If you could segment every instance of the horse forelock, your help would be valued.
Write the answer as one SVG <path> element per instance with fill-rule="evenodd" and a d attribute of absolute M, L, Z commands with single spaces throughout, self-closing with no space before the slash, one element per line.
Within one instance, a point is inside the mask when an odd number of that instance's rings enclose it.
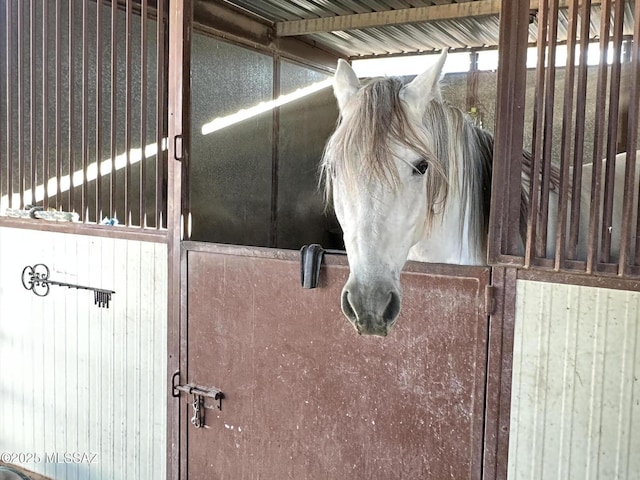
<path fill-rule="evenodd" d="M 381 183 L 395 191 L 399 185 L 398 171 L 392 154 L 394 145 L 403 145 L 417 152 L 428 160 L 433 162 L 434 158 L 426 143 L 426 139 L 421 137 L 413 126 L 402 104 L 399 93 L 404 84 L 401 79 L 394 77 L 387 77 L 373 80 L 360 89 L 343 113 L 333 134 L 327 143 L 323 157 L 322 167 L 324 172 L 325 187 L 328 200 L 334 176 L 339 174 L 347 190 L 355 191 L 362 186 L 368 186 L 372 183 Z M 436 164 L 434 176 L 444 179 L 443 175 L 437 175 L 441 167 Z"/>

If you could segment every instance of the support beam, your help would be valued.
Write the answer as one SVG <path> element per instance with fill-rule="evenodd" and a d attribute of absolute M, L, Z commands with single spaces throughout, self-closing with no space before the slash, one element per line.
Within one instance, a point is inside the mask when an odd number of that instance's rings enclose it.
<path fill-rule="evenodd" d="M 500 11 L 501 0 L 479 0 L 469 2 L 438 5 L 358 14 L 326 17 L 282 22 L 276 22 L 276 35 L 280 37 L 300 35 L 323 32 L 339 31 L 415 23 L 431 21 L 438 21 L 472 17 L 499 15 Z M 540 0 L 531 0 L 530 6 L 531 10 L 538 10 Z M 571 0 L 559 0 L 559 8 L 567 8 Z M 591 5 L 599 5 L 602 0 L 592 0 Z"/>

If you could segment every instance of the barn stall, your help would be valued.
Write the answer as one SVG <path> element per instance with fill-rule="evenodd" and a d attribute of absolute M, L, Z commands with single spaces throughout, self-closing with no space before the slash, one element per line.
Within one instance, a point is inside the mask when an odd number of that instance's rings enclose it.
<path fill-rule="evenodd" d="M 2 386 L 2 451 L 39 454 L 68 451 L 99 453 L 99 465 L 13 461 L 52 478 L 157 478 L 274 478 L 466 478 L 629 477 L 638 469 L 638 303 L 637 192 L 627 174 L 625 221 L 613 226 L 607 218 L 614 196 L 609 167 L 593 177 L 598 201 L 591 209 L 588 256 L 580 259 L 576 249 L 576 214 L 565 199 L 582 188 L 571 175 L 584 163 L 636 150 L 638 57 L 635 2 L 479 1 L 467 2 L 337 2 L 323 7 L 311 2 L 3 2 L 2 94 L 2 186 L 0 315 Z M 443 46 L 468 57 L 470 72 L 445 76 L 444 82 L 464 86 L 459 105 L 496 134 L 489 259 L 492 268 L 409 264 L 403 278 L 406 303 L 396 331 L 382 342 L 357 338 L 339 311 L 339 292 L 349 268 L 343 255 L 325 254 L 318 289 L 301 289 L 298 247 L 310 243 L 341 249 L 336 220 L 324 215 L 321 196 L 316 191 L 316 166 L 338 114 L 330 89 L 322 88 L 339 58 L 359 59 L 439 51 Z M 89 291 L 52 288 L 47 298 L 38 298 L 20 283 L 24 267 L 48 264 L 52 280 L 114 290 L 109 309 L 92 304 Z M 517 243 L 519 161 L 523 145 L 534 153 L 532 201 L 524 251 Z M 564 173 L 558 191 L 564 192 L 557 238 L 546 239 L 547 204 L 552 160 Z M 499 70 L 480 72 L 476 66 L 498 46 Z M 620 246 L 607 243 L 608 226 L 622 230 Z M 267 103 L 296 92 L 311 92 L 300 101 Z M 592 67 L 582 55 L 587 46 L 601 55 Z M 538 50 L 535 68 L 527 69 L 527 46 Z M 67 224 L 45 220 L 75 214 L 79 222 Z M 554 58 L 563 46 L 570 53 L 563 65 Z M 558 244 L 554 258 L 546 254 L 549 241 Z"/>

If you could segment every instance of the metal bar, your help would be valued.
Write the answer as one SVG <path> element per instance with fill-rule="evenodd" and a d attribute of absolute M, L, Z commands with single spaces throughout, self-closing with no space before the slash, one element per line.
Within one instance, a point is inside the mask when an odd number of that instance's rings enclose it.
<path fill-rule="evenodd" d="M 164 189 L 165 162 L 166 156 L 163 146 L 166 130 L 165 125 L 166 117 L 165 113 L 166 85 L 166 58 L 165 53 L 166 43 L 165 4 L 164 0 L 158 0 L 157 4 L 156 59 L 156 64 L 157 68 L 156 75 L 156 147 L 157 151 L 155 161 L 156 180 L 155 191 L 155 215 L 156 229 L 161 229 L 164 223 L 163 214 L 163 199 L 166 197 Z"/>
<path fill-rule="evenodd" d="M 110 192 L 109 197 L 109 210 L 111 218 L 117 218 L 117 211 L 116 196 L 117 192 L 116 171 L 116 167 L 115 163 L 117 152 L 117 12 L 117 2 L 112 1 L 111 8 L 111 60 L 110 71 L 111 75 L 110 82 L 111 93 L 110 104 L 110 130 L 111 152 Z"/>
<path fill-rule="evenodd" d="M 569 240 L 567 250 L 567 258 L 576 260 L 580 229 L 580 216 L 581 204 L 579 197 L 582 190 L 582 170 L 584 154 L 584 140 L 586 113 L 587 83 L 588 67 L 587 63 L 589 42 L 591 8 L 588 1 L 582 1 L 580 8 L 580 37 L 577 93 L 576 98 L 576 109 L 574 151 L 573 162 L 573 175 L 572 182 L 574 199 L 578 194 L 578 201 L 572 201 L 571 206 Z"/>
<path fill-rule="evenodd" d="M 271 200 L 270 198 L 271 207 L 269 245 L 274 248 L 277 247 L 278 221 L 278 209 L 279 155 L 280 116 L 280 107 L 272 108 L 272 156 L 271 160 L 272 166 L 271 171 L 272 175 L 271 182 Z M 281 91 L 280 85 L 281 75 L 281 57 L 277 54 L 273 56 L 273 99 L 277 99 L 280 95 Z"/>
<path fill-rule="evenodd" d="M 551 159 L 553 139 L 554 123 L 555 86 L 556 72 L 556 56 L 558 20 L 558 0 L 551 0 L 550 8 L 551 14 L 550 18 L 549 39 L 547 45 L 549 53 L 548 63 L 546 73 L 545 107 L 544 124 L 544 149 L 542 175 L 542 186 L 540 206 L 540 226 L 536 243 L 541 250 L 537 254 L 542 257 L 546 256 L 547 245 L 548 213 L 550 191 Z"/>
<path fill-rule="evenodd" d="M 603 141 L 606 85 L 607 81 L 607 59 L 609 36 L 609 22 L 611 7 L 610 0 L 604 0 L 602 5 L 600 39 L 600 60 L 598 70 L 594 135 L 593 163 L 589 231 L 587 251 L 587 273 L 595 272 L 598 234 L 598 224 L 601 190 L 601 176 Z"/>
<path fill-rule="evenodd" d="M 103 211 L 102 197 L 103 191 L 103 182 L 101 165 L 102 161 L 103 133 L 102 125 L 103 91 L 103 69 L 102 65 L 103 45 L 103 39 L 102 12 L 103 4 L 102 0 L 97 0 L 96 11 L 96 103 L 95 118 L 96 166 L 95 197 L 95 212 L 96 224 L 101 222 Z"/>
<path fill-rule="evenodd" d="M 640 105 L 640 21 L 636 20 L 640 18 L 640 2 L 636 1 L 634 15 L 635 20 L 634 25 L 630 72 L 631 84 L 628 109 L 627 142 L 626 150 L 627 156 L 623 206 L 620 257 L 620 266 L 619 275 L 625 275 L 629 257 L 633 259 L 633 265 L 640 265 L 640 205 L 636 205 L 637 211 L 635 237 L 635 255 L 632 257 L 629 251 L 631 243 L 630 233 L 632 215 L 634 204 L 639 202 L 640 196 L 640 184 L 634 197 L 635 173 L 637 159 L 636 155 Z"/>
<path fill-rule="evenodd" d="M 217 400 L 224 399 L 224 393 L 218 389 L 212 388 L 206 388 L 190 384 L 185 385 L 176 385 L 172 387 L 176 390 L 190 394 L 211 398 Z"/>
<path fill-rule="evenodd" d="M 616 1 L 614 5 L 614 21 L 613 44 L 614 59 L 611 69 L 611 77 L 609 103 L 609 116 L 607 138 L 607 159 L 605 173 L 604 198 L 599 261 L 605 263 L 610 262 L 611 252 L 611 233 L 612 227 L 614 189 L 617 145 L 618 118 L 620 94 L 621 62 L 621 56 L 623 35 L 624 7 L 625 1 Z"/>
<path fill-rule="evenodd" d="M 6 130 L 7 134 L 6 139 L 7 179 L 7 193 L 8 199 L 7 206 L 11 208 L 13 207 L 13 148 L 13 130 L 12 126 L 14 122 L 13 111 L 12 107 L 13 103 L 13 74 L 14 68 L 12 60 L 14 50 L 13 39 L 13 30 L 11 21 L 13 16 L 11 5 L 11 1 L 6 1 L 5 6 L 6 20 L 5 18 L 6 36 Z"/>
<path fill-rule="evenodd" d="M 133 11 L 132 4 L 132 0 L 126 0 L 125 40 L 125 132 L 124 140 L 125 144 L 124 189 L 124 204 L 125 226 L 131 226 L 131 206 L 130 202 L 131 176 L 131 157 L 132 137 L 131 125 L 132 121 L 131 117 L 132 101 L 132 47 L 131 43 L 132 33 L 132 17 Z"/>
<path fill-rule="evenodd" d="M 48 22 L 48 4 L 50 3 L 46 1 L 42 3 L 42 99 L 43 108 L 42 115 L 42 129 L 43 133 L 42 140 L 42 145 L 43 167 L 42 171 L 44 196 L 43 199 L 43 207 L 45 211 L 49 209 L 49 194 L 48 185 L 50 176 L 49 169 L 49 126 L 48 122 L 49 110 L 49 91 L 50 87 L 49 83 L 48 52 L 48 39 L 49 35 Z"/>
<path fill-rule="evenodd" d="M 139 199 L 140 223 L 141 228 L 147 228 L 146 207 L 146 158 L 145 149 L 146 143 L 147 113 L 147 102 L 146 98 L 147 78 L 147 52 L 148 48 L 147 35 L 147 0 L 142 0 L 141 11 L 141 74 L 141 86 L 140 90 L 141 102 L 140 110 L 141 114 L 140 125 L 141 152 L 140 171 Z"/>
<path fill-rule="evenodd" d="M 167 363 L 167 371 L 172 372 L 179 370 L 187 372 L 186 355 L 181 346 L 181 326 L 186 322 L 180 322 L 181 302 L 181 246 L 180 242 L 181 224 L 181 211 L 182 165 L 176 159 L 174 138 L 185 133 L 184 126 L 189 123 L 188 106 L 190 99 L 189 79 L 191 66 L 191 36 L 193 8 L 192 0 L 172 0 L 168 5 L 169 20 L 168 65 L 167 125 L 168 129 L 167 214 L 168 264 L 167 347 L 170 354 Z M 177 420 L 184 411 L 180 406 L 181 402 L 173 402 L 169 393 L 167 413 L 167 476 L 171 478 L 187 478 L 186 465 L 186 429 L 180 429 L 180 424 Z M 189 149 L 188 140 L 183 147 Z"/>
<path fill-rule="evenodd" d="M 60 0 L 56 0 L 55 27 L 55 109 L 56 113 L 55 122 L 55 155 L 56 197 L 55 204 L 57 209 L 62 209 L 62 203 L 61 180 L 62 174 L 62 140 L 61 135 L 62 119 L 61 115 L 62 105 L 62 66 L 61 43 L 62 32 L 61 27 L 61 5 Z"/>
<path fill-rule="evenodd" d="M 561 139 L 567 139 L 571 138 L 574 108 L 573 103 L 575 79 L 575 55 L 578 20 L 578 7 L 577 0 L 573 0 L 570 4 L 568 13 L 567 46 L 567 58 L 565 70 L 565 81 L 563 115 Z M 558 270 L 563 267 L 566 256 L 565 251 L 566 243 L 568 203 L 570 198 L 570 158 L 572 145 L 570 141 L 565 140 L 561 151 L 560 166 L 560 189 L 558 199 L 558 214 L 556 226 L 556 251 L 554 269 Z"/>
<path fill-rule="evenodd" d="M 497 99 L 496 112 L 496 128 L 492 182 L 492 193 L 489 232 L 489 248 L 488 259 L 490 263 L 498 261 L 505 255 L 513 255 L 518 251 L 521 244 L 518 222 L 512 221 L 518 218 L 521 207 L 521 179 L 523 134 L 526 81 L 526 60 L 527 38 L 529 26 L 529 2 L 525 0 L 503 0 L 501 6 L 500 39 L 513 48 L 499 50 L 499 60 L 500 68 L 498 72 L 497 91 L 501 92 Z"/>
<path fill-rule="evenodd" d="M 28 202 L 30 204 L 36 204 L 36 198 L 35 193 L 36 188 L 37 176 L 36 147 L 36 66 L 36 17 L 34 0 L 31 0 L 29 4 L 29 107 L 30 129 L 29 141 L 30 145 L 29 163 L 30 175 L 30 185 L 31 197 Z"/>
<path fill-rule="evenodd" d="M 24 20 L 24 2 L 19 0 L 17 12 L 17 61 L 18 65 L 17 72 L 17 81 L 18 133 L 18 169 L 19 191 L 19 204 L 21 209 L 25 207 L 24 196 L 25 171 L 23 146 L 24 144 L 24 91 L 23 84 L 24 80 L 23 75 L 24 49 L 23 45 L 24 37 L 24 30 L 23 26 Z"/>
<path fill-rule="evenodd" d="M 531 266 L 533 257 L 540 256 L 537 247 L 537 234 L 539 207 L 540 174 L 544 153 L 544 127 L 545 115 L 544 102 L 549 86 L 545 81 L 545 72 L 546 48 L 549 26 L 549 0 L 544 0 L 541 5 L 538 18 L 537 51 L 538 56 L 536 70 L 535 102 L 533 115 L 532 156 L 533 161 L 529 189 L 529 216 L 527 220 L 527 229 L 524 265 L 527 268 Z"/>
<path fill-rule="evenodd" d="M 69 120 L 68 135 L 68 157 L 69 179 L 70 181 L 68 195 L 68 210 L 75 213 L 74 196 L 75 183 L 74 176 L 74 154 L 73 135 L 75 118 L 74 113 L 74 61 L 73 56 L 74 48 L 73 35 L 74 37 L 73 29 L 74 11 L 73 6 L 74 2 L 70 1 L 68 5 L 68 10 L 69 14 L 68 21 L 68 74 L 68 116 Z"/>
<path fill-rule="evenodd" d="M 89 69 L 88 60 L 89 55 L 88 50 L 89 43 L 88 34 L 88 0 L 83 0 L 82 5 L 82 83 L 81 140 L 82 170 L 81 201 L 81 208 L 80 219 L 85 223 L 89 222 L 88 207 L 88 184 L 87 180 L 88 158 L 88 94 Z"/>

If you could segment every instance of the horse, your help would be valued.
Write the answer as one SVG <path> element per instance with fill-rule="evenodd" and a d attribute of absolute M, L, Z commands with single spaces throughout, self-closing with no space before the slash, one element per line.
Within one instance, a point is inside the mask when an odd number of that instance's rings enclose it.
<path fill-rule="evenodd" d="M 464 265 L 486 265 L 493 145 L 493 135 L 474 125 L 465 113 L 442 100 L 439 82 L 446 55 L 446 49 L 434 64 L 407 84 L 397 77 L 377 78 L 363 85 L 347 62 L 339 60 L 332 84 L 340 115 L 336 129 L 326 143 L 320 167 L 326 202 L 331 203 L 342 230 L 350 271 L 341 295 L 342 312 L 360 335 L 386 336 L 400 314 L 402 298 L 400 274 L 407 260 Z M 524 241 L 528 211 L 531 156 L 523 153 L 522 207 L 520 214 L 520 233 Z M 551 192 L 549 212 L 549 238 L 555 238 L 555 216 L 558 203 L 559 169 L 553 166 L 551 173 Z M 590 199 L 590 166 L 585 166 L 583 173 L 582 210 L 580 232 L 588 226 L 588 203 Z M 614 225 L 621 225 L 622 202 L 619 198 L 614 205 Z M 620 158 L 615 183 L 624 182 L 624 158 Z M 613 232 L 612 246 L 619 243 L 620 231 Z M 556 253 L 550 241 L 546 254 L 551 257 Z M 580 253 L 587 251 L 583 240 L 579 245 Z"/>

